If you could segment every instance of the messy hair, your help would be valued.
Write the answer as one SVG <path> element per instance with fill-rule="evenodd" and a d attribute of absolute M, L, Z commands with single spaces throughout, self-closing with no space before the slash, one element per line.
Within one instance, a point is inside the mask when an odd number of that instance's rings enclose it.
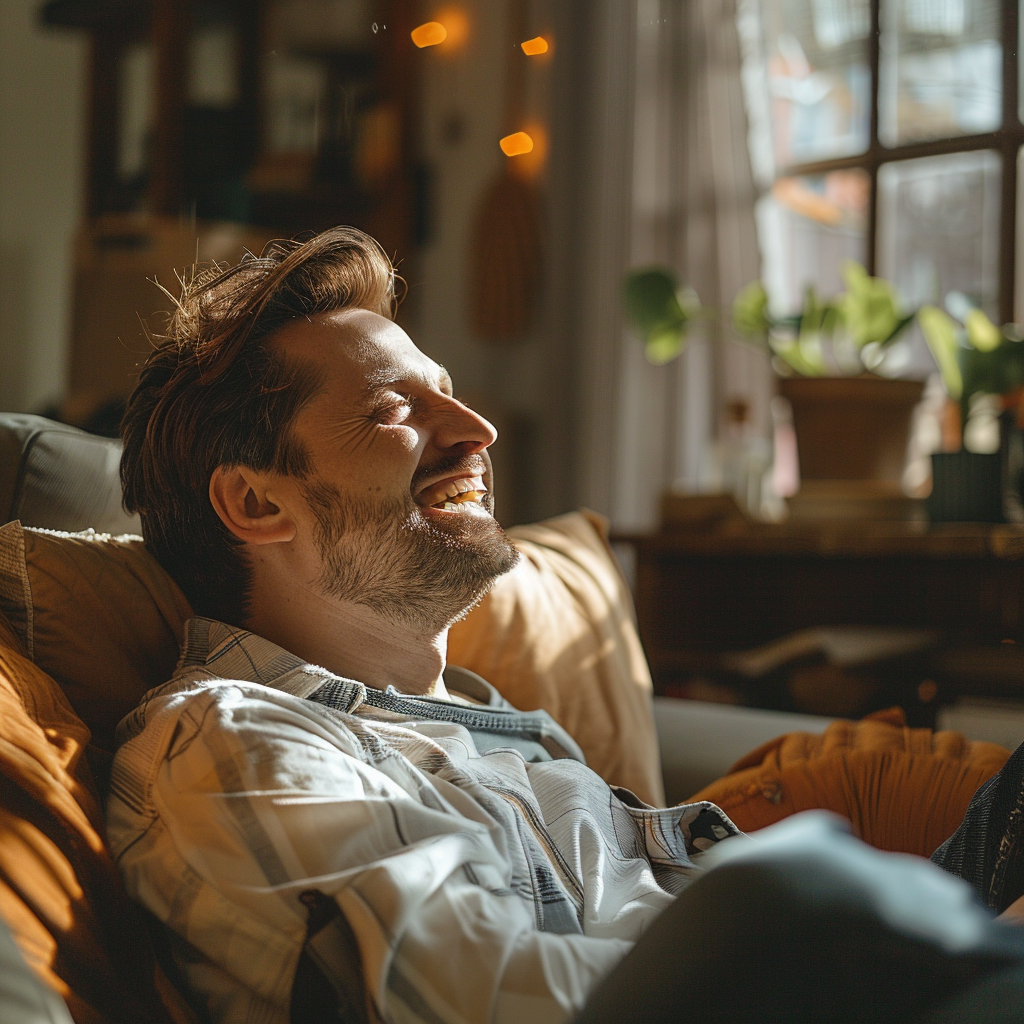
<path fill-rule="evenodd" d="M 311 470 L 308 453 L 292 432 L 295 416 L 318 392 L 321 384 L 312 365 L 286 359 L 269 344 L 275 333 L 294 320 L 350 308 L 367 309 L 391 319 L 396 301 L 394 267 L 373 238 L 352 227 L 336 227 L 305 241 L 275 241 L 259 257 L 248 254 L 238 265 L 197 268 L 185 279 L 164 333 L 156 337 L 121 423 L 124 447 L 120 470 L 126 511 L 139 513 L 147 546 L 170 574 L 198 613 L 240 625 L 246 619 L 253 574 L 240 541 L 222 524 L 209 499 L 209 483 L 215 468 L 240 466 L 306 478 Z"/>

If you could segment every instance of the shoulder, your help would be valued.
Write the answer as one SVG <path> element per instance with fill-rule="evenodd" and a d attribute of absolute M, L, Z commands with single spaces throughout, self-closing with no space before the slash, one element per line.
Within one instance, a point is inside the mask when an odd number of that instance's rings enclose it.
<path fill-rule="evenodd" d="M 213 731 L 251 734 L 255 732 L 286 733 L 297 728 L 302 736 L 328 733 L 334 738 L 347 736 L 350 732 L 343 721 L 350 716 L 326 715 L 318 705 L 277 688 L 248 680 L 217 677 L 203 671 L 192 670 L 147 693 L 134 710 L 121 721 L 117 731 L 118 753 L 125 747 L 145 737 L 145 745 L 152 749 L 156 745 L 166 752 L 168 745 L 191 742 L 194 735 Z"/>
<path fill-rule="evenodd" d="M 156 815 L 154 788 L 161 782 L 168 791 L 222 790 L 246 790 L 270 785 L 287 788 L 301 787 L 314 771 L 323 775 L 327 764 L 335 766 L 330 774 L 351 772 L 354 764 L 365 760 L 358 725 L 345 715 L 333 714 L 308 701 L 258 683 L 241 680 L 206 678 L 192 672 L 148 693 L 136 709 L 120 723 L 111 783 L 111 802 L 120 800 L 140 813 Z"/>

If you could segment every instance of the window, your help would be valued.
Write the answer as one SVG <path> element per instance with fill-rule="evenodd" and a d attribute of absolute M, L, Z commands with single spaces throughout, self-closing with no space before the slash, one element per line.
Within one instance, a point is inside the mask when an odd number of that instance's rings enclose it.
<path fill-rule="evenodd" d="M 1024 202 L 1018 202 L 1018 167 L 1024 144 L 1024 85 L 1019 80 L 1017 47 L 1022 0 L 851 0 L 748 0 L 740 5 L 753 162 L 766 188 L 758 210 L 767 286 L 779 311 L 795 311 L 808 283 L 828 295 L 840 290 L 842 262 L 853 258 L 894 283 L 907 306 L 941 302 L 952 289 L 971 295 L 997 323 L 1024 316 L 1024 277 L 1016 259 L 1018 220 L 1024 221 Z M 892 357 L 904 363 L 889 370 L 917 375 L 931 367 L 922 342 L 912 342 Z"/>

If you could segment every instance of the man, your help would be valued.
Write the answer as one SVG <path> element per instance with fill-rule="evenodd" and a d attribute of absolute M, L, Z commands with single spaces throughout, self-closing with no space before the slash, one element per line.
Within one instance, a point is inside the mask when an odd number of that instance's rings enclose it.
<path fill-rule="evenodd" d="M 707 852 L 738 830 L 707 802 L 657 810 L 607 786 L 585 766 L 576 744 L 547 715 L 515 713 L 483 680 L 445 665 L 445 632 L 518 557 L 493 518 L 488 449 L 494 428 L 455 397 L 450 378 L 391 321 L 395 274 L 379 246 L 356 230 L 338 228 L 304 243 L 279 243 L 262 257 L 196 279 L 183 291 L 164 342 L 149 357 L 125 415 L 122 472 L 126 507 L 140 512 L 147 543 L 203 617 L 190 620 L 175 677 L 149 694 L 121 726 L 108 812 L 111 844 L 131 893 L 168 927 L 174 959 L 203 1012 L 215 1021 L 359 1020 L 473 1022 L 562 1021 L 584 1009 L 584 1019 L 677 1019 L 683 1008 L 697 1020 L 737 1019 L 750 985 L 730 995 L 719 981 L 734 952 L 801 905 L 774 945 L 807 961 L 828 954 L 811 982 L 797 986 L 812 1020 L 825 998 L 879 1020 L 929 1003 L 1020 957 L 1016 930 L 994 926 L 947 876 L 925 866 L 889 869 L 888 897 L 932 906 L 928 922 L 868 911 L 879 856 L 833 836 L 832 825 L 800 823 L 790 837 L 802 856 L 752 858 L 741 840 L 721 844 L 726 861 L 691 888 Z M 847 911 L 859 958 L 847 993 L 834 975 L 835 922 Z M 801 1019 L 790 987 L 772 981 L 755 1011 L 763 1019 Z M 804 893 L 801 880 L 817 866 L 847 902 Z M 877 977 L 878 1007 L 866 999 L 862 976 Z"/>

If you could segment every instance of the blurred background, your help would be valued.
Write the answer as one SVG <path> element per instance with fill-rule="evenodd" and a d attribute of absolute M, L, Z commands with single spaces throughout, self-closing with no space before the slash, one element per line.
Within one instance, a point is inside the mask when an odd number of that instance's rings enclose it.
<path fill-rule="evenodd" d="M 464 396 L 499 426 L 503 520 L 524 522 L 588 503 L 628 529 L 654 527 L 665 487 L 694 484 L 728 395 L 745 398 L 758 432 L 767 432 L 771 379 L 765 357 L 711 329 L 671 368 L 652 368 L 622 318 L 621 279 L 630 265 L 665 261 L 712 302 L 759 272 L 735 4 L 629 0 L 471 0 L 433 4 L 410 0 L 9 0 L 0 11 L 3 83 L 0 112 L 0 305 L 0 407 L 41 413 L 107 430 L 147 348 L 143 325 L 158 331 L 167 300 L 150 281 L 175 290 L 174 276 L 198 258 L 231 260 L 273 238 L 350 222 L 374 233 L 397 261 L 409 288 L 399 319 L 425 351 L 447 364 Z M 506 157 L 499 140 L 526 132 L 533 150 Z M 442 31 L 414 42 L 413 30 L 434 24 Z"/>
<path fill-rule="evenodd" d="M 243 0 L 3 0 L 0 16 L 0 409 L 43 414 L 99 432 L 116 433 L 120 405 L 169 304 L 165 294 L 195 260 L 235 260 L 269 241 L 348 222 L 375 234 L 409 286 L 397 318 L 421 348 L 450 368 L 459 395 L 495 422 L 499 515 L 505 524 L 528 522 L 586 505 L 608 516 L 635 585 L 642 632 L 661 692 L 814 710 L 860 712 L 896 696 L 927 718 L 953 690 L 953 670 L 920 661 L 940 629 L 996 649 L 1003 681 L 974 687 L 990 695 L 1024 683 L 1024 669 L 993 645 L 1024 638 L 1021 505 L 1024 261 L 1018 260 L 1022 88 L 1017 56 L 1021 19 L 1015 0 Z M 725 659 L 805 628 L 841 627 L 925 630 L 889 645 L 811 638 L 753 665 Z M 833 671 L 794 685 L 793 659 Z M 838 382 L 884 386 L 855 405 Z M 875 665 L 859 684 L 848 666 Z"/>

